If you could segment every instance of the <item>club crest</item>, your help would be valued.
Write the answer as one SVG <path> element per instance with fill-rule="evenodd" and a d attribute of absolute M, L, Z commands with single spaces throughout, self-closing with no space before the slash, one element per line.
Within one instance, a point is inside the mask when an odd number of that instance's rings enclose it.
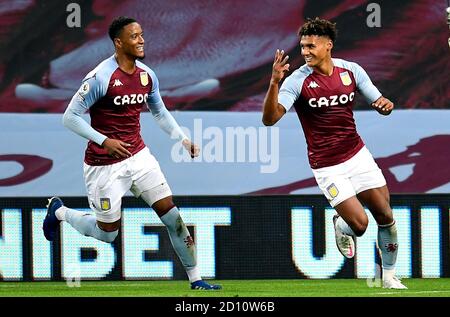
<path fill-rule="evenodd" d="M 332 184 L 326 188 L 328 193 L 330 194 L 331 198 L 335 199 L 334 198 L 339 194 L 339 192 L 335 184 L 334 183 Z"/>
<path fill-rule="evenodd" d="M 352 84 L 352 81 L 350 76 L 348 72 L 346 71 L 347 72 L 340 73 L 340 77 L 342 82 L 344 85 L 344 86 L 348 86 Z"/>
<path fill-rule="evenodd" d="M 147 86 L 149 82 L 148 76 L 147 72 L 140 72 L 140 81 L 143 86 Z"/>
<path fill-rule="evenodd" d="M 100 198 L 100 200 L 101 210 L 105 211 L 110 210 L 111 206 L 110 199 L 108 198 Z"/>

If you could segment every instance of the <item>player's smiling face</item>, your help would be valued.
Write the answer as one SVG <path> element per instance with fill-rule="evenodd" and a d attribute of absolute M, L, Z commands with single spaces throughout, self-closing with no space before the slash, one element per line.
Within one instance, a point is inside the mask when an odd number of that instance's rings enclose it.
<path fill-rule="evenodd" d="M 302 36 L 300 42 L 301 49 L 301 53 L 304 58 L 307 65 L 311 67 L 316 67 L 320 65 L 325 60 L 331 58 L 331 51 L 333 44 L 331 40 L 325 36 L 310 35 L 306 36 Z"/>
<path fill-rule="evenodd" d="M 145 57 L 143 32 L 141 26 L 137 23 L 131 23 L 125 26 L 124 26 L 119 38 L 120 40 L 120 48 L 125 54 L 139 59 L 143 59 Z"/>

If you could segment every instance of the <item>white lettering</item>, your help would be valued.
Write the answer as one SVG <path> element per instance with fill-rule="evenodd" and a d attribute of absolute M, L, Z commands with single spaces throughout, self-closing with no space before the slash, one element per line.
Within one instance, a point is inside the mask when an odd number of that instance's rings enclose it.
<path fill-rule="evenodd" d="M 381 27 L 381 6 L 377 3 L 369 3 L 366 9 L 367 12 L 370 12 L 366 19 L 366 23 L 368 27 L 372 28 L 377 27 L 377 28 Z"/>
<path fill-rule="evenodd" d="M 331 101 L 330 105 L 333 106 L 334 106 L 338 105 L 337 98 L 338 100 L 338 96 L 337 95 L 333 95 L 331 96 L 330 97 Z"/>
<path fill-rule="evenodd" d="M 155 213 L 150 213 L 148 209 L 142 208 L 126 208 L 123 217 L 123 240 L 128 242 L 123 245 L 123 258 L 124 278 L 173 278 L 173 261 L 168 261 L 146 260 L 144 256 L 146 251 L 154 252 L 160 250 L 159 234 L 155 233 L 144 233 L 143 226 L 163 226 L 162 222 Z M 196 250 L 198 258 L 198 266 L 202 277 L 213 278 L 216 276 L 215 257 L 215 226 L 227 226 L 231 225 L 231 209 L 227 207 L 212 207 L 210 208 L 180 208 L 180 212 L 186 225 L 193 227 L 193 235 L 195 239 Z"/>
<path fill-rule="evenodd" d="M 66 24 L 69 28 L 73 28 L 77 27 L 77 28 L 81 27 L 81 8 L 79 4 L 77 3 L 69 3 L 66 8 L 66 12 L 67 12 L 71 13 L 67 16 L 66 20 Z"/>
<path fill-rule="evenodd" d="M 129 95 L 125 95 L 123 96 L 122 97 L 122 105 L 129 104 L 130 104 L 130 97 Z"/>
<path fill-rule="evenodd" d="M 325 107 L 332 106 L 336 106 L 340 104 L 344 105 L 350 101 L 353 101 L 355 95 L 354 91 L 348 95 L 346 94 L 329 96 L 329 98 L 325 97 L 321 97 L 317 100 L 316 98 L 310 98 L 308 101 L 309 105 L 314 108 L 318 107 L 327 106 Z"/>
<path fill-rule="evenodd" d="M 132 94 L 130 95 L 116 96 L 113 100 L 114 104 L 116 105 L 120 105 L 139 104 L 147 101 L 148 97 L 148 94 Z"/>
<path fill-rule="evenodd" d="M 79 286 L 79 280 L 83 278 L 93 278 L 104 277 L 110 273 L 114 266 L 116 255 L 112 244 L 107 243 L 84 236 L 70 226 L 63 226 L 62 228 L 60 244 L 61 250 L 61 274 L 68 284 L 74 286 Z M 87 261 L 81 260 L 81 249 L 90 249 L 95 251 L 95 259 Z M 81 208 L 77 210 L 88 213 L 92 210 Z"/>
<path fill-rule="evenodd" d="M 320 99 L 319 97 L 318 103 L 318 107 L 326 106 L 327 108 L 329 105 L 329 100 L 325 97 L 321 97 Z"/>
<path fill-rule="evenodd" d="M 3 209 L 2 213 L 0 209 L 1 230 L 0 243 L 0 275 L 3 280 L 19 280 L 23 278 L 23 260 L 22 237 L 22 219 L 20 209 Z"/>
<path fill-rule="evenodd" d="M 343 94 L 344 95 L 340 95 L 339 98 L 339 102 L 343 104 L 346 104 L 348 102 L 349 98 L 347 95 Z"/>

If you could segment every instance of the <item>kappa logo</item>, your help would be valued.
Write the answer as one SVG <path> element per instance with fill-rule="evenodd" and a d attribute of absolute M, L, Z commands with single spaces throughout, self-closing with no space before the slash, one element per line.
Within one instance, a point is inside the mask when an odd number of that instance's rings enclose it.
<path fill-rule="evenodd" d="M 123 86 L 123 84 L 119 79 L 115 79 L 113 86 L 114 87 Z"/>
<path fill-rule="evenodd" d="M 308 88 L 320 88 L 320 87 L 315 81 L 311 81 L 308 86 Z"/>

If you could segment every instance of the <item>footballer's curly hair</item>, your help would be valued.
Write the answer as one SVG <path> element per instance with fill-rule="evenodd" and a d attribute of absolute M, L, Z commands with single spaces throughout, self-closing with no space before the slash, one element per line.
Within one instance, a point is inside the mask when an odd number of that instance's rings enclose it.
<path fill-rule="evenodd" d="M 115 38 L 119 37 L 122 30 L 126 25 L 137 22 L 135 19 L 124 16 L 120 16 L 113 20 L 109 27 L 108 33 L 113 43 Z"/>
<path fill-rule="evenodd" d="M 335 42 L 337 35 L 336 23 L 331 22 L 327 20 L 317 17 L 314 19 L 307 18 L 306 22 L 300 27 L 297 33 L 298 37 L 301 39 L 302 36 L 311 36 L 309 35 L 325 36 L 329 37 L 333 43 Z"/>

